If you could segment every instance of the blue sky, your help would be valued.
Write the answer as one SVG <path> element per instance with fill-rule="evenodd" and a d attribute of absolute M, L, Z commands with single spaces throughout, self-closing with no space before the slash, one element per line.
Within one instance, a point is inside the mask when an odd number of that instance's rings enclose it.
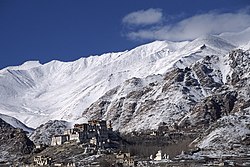
<path fill-rule="evenodd" d="M 123 51 L 154 40 L 168 40 L 177 41 L 193 39 L 200 35 L 207 34 L 217 34 L 224 31 L 236 31 L 250 26 L 250 16 L 249 12 L 250 0 L 104 0 L 4 0 L 0 0 L 0 69 L 12 65 L 19 65 L 28 60 L 39 60 L 42 64 L 52 60 L 72 61 L 82 57 L 110 52 Z"/>

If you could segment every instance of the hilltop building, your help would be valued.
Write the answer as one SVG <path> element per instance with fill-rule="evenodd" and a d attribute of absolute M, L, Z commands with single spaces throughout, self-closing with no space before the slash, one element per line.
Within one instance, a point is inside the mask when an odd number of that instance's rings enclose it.
<path fill-rule="evenodd" d="M 65 130 L 63 135 L 56 135 L 52 137 L 51 145 L 54 146 L 64 144 L 65 142 L 74 141 L 78 143 L 87 143 L 97 148 L 101 148 L 103 149 L 111 147 L 112 143 L 111 144 L 113 130 L 112 129 L 112 125 L 110 121 L 108 126 L 105 120 L 91 120 L 87 122 L 89 123 L 79 124 L 75 124 L 73 129 L 69 129 Z"/>

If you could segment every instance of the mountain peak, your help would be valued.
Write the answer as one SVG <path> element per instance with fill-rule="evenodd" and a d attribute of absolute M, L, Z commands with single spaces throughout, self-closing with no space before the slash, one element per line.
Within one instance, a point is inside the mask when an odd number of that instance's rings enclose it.
<path fill-rule="evenodd" d="M 200 37 L 191 42 L 190 41 L 190 45 L 198 46 L 202 46 L 205 45 L 210 47 L 213 48 L 224 50 L 228 52 L 228 51 L 234 49 L 232 48 L 236 48 L 236 46 L 235 46 L 229 42 L 224 39 L 217 36 L 211 35 L 207 35 Z"/>

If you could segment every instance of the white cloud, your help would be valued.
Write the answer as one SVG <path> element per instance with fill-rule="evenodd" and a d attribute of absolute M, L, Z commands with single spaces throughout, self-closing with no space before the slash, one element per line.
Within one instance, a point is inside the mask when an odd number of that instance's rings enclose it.
<path fill-rule="evenodd" d="M 244 11 L 241 11 L 237 13 L 221 13 L 211 12 L 207 14 L 201 14 L 190 17 L 182 20 L 176 23 L 171 25 L 167 24 L 159 27 L 151 27 L 147 29 L 140 29 L 136 31 L 127 33 L 127 36 L 131 39 L 135 40 L 148 39 L 170 40 L 174 41 L 189 40 L 194 39 L 203 35 L 210 34 L 219 34 L 223 32 L 236 32 L 245 29 L 250 26 L 250 14 Z"/>
<path fill-rule="evenodd" d="M 142 10 L 134 12 L 133 12 L 125 16 L 122 20 L 122 21 L 124 24 L 133 25 L 149 25 L 158 23 L 162 21 L 163 19 L 163 14 L 161 9 L 155 9 L 151 8 L 147 10 Z"/>

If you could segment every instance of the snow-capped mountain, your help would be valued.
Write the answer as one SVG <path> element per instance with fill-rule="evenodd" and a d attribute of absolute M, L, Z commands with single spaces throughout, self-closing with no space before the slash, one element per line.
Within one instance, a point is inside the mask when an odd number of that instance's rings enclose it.
<path fill-rule="evenodd" d="M 117 53 L 109 53 L 98 56 L 91 56 L 87 58 L 82 58 L 73 62 L 66 62 L 54 61 L 44 64 L 34 61 L 27 62 L 19 66 L 5 68 L 0 71 L 0 113 L 17 118 L 28 126 L 35 128 L 44 123 L 50 120 L 66 120 L 70 122 L 82 122 L 94 117 L 100 117 L 100 112 L 102 112 L 102 118 L 113 119 L 115 128 L 127 129 L 131 130 L 150 129 L 156 129 L 160 124 L 171 123 L 184 117 L 189 111 L 190 107 L 213 92 L 211 84 L 217 87 L 226 83 L 228 74 L 230 73 L 230 67 L 227 61 L 228 52 L 236 48 L 242 46 L 246 47 L 246 39 L 242 43 L 240 36 L 249 36 L 249 29 L 239 33 L 226 33 L 219 36 L 206 36 L 190 41 L 179 42 L 157 41 L 141 46 L 131 50 Z M 204 67 L 202 61 L 211 56 L 211 66 Z M 208 68 L 209 74 L 205 76 L 199 68 Z M 139 120 L 140 126 L 133 127 Z"/>
<path fill-rule="evenodd" d="M 64 119 L 72 121 L 81 117 L 82 111 L 104 94 L 107 91 L 117 86 L 129 78 L 134 77 L 145 77 L 156 72 L 155 68 L 159 68 L 155 63 L 160 59 L 169 54 L 168 45 L 172 50 L 184 44 L 170 44 L 164 41 L 159 41 L 142 46 L 132 50 L 119 53 L 112 53 L 99 56 L 94 56 L 80 59 L 74 62 L 64 63 L 66 62 L 53 61 L 43 65 L 39 64 L 36 62 L 28 62 L 18 67 L 12 67 L 1 70 L 0 75 L 1 103 L 0 112 L 15 117 L 32 127 L 36 127 L 45 122 L 51 119 Z"/>
<path fill-rule="evenodd" d="M 195 126 L 204 116 L 204 104 L 208 103 L 208 107 L 212 108 L 216 105 L 221 108 L 216 112 L 221 112 L 219 115 L 216 113 L 210 113 L 212 116 L 217 114 L 213 119 L 216 120 L 224 115 L 228 115 L 235 106 L 234 105 L 238 99 L 249 99 L 249 62 L 250 58 L 248 52 L 244 52 L 238 50 L 226 55 L 208 55 L 195 62 L 188 67 L 173 69 L 164 74 L 152 75 L 145 78 L 133 78 L 128 80 L 121 85 L 109 91 L 97 101 L 84 111 L 82 115 L 97 118 L 102 114 L 104 119 L 109 119 L 114 121 L 114 128 L 124 132 L 147 130 L 171 125 L 177 123 L 182 126 L 183 122 L 189 122 Z M 239 81 L 244 81 L 241 85 L 237 85 Z M 197 112 L 202 115 L 198 118 Z M 216 104 L 217 101 L 221 101 L 220 104 Z M 217 98 L 210 100 L 211 97 Z"/>

